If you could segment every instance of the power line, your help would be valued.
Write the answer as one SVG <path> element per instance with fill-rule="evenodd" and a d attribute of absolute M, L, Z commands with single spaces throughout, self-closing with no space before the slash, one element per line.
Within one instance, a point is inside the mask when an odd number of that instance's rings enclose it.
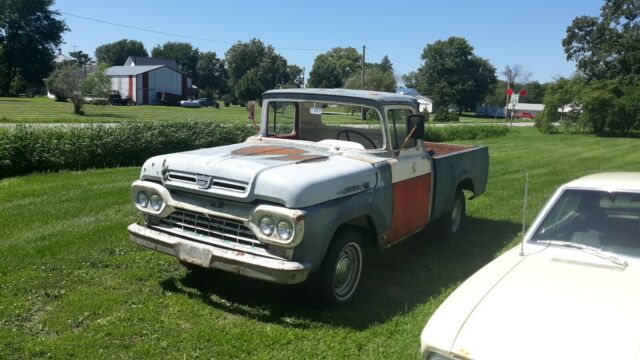
<path fill-rule="evenodd" d="M 99 19 L 70 13 L 64 11 L 60 11 L 61 14 L 81 19 L 125 28 L 157 34 L 170 36 L 193 40 L 215 43 L 230 45 L 234 45 L 236 42 L 221 40 L 197 37 L 186 35 L 156 30 L 134 26 Z M 284 47 L 280 47 L 272 46 L 276 49 L 280 50 L 303 51 L 326 51 L 329 49 L 306 48 Z"/>

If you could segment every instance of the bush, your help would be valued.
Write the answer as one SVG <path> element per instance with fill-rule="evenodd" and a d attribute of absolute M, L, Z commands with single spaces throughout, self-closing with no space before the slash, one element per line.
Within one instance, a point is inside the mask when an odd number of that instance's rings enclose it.
<path fill-rule="evenodd" d="M 78 127 L 56 127 L 52 128 L 21 126 L 0 131 L 0 178 L 42 171 L 81 170 L 91 168 L 129 166 L 141 165 L 146 159 L 154 155 L 229 144 L 243 141 L 255 132 L 252 128 L 240 125 L 225 125 L 202 121 L 180 121 L 133 123 L 125 123 L 113 126 L 93 125 Z"/>
<path fill-rule="evenodd" d="M 428 126 L 425 132 L 425 141 L 442 142 L 457 140 L 472 140 L 505 136 L 509 131 L 509 127 L 501 125 L 457 125 L 453 126 Z"/>
<path fill-rule="evenodd" d="M 231 104 L 232 100 L 232 96 L 228 94 L 226 94 L 222 96 L 221 99 L 223 102 L 225 107 L 229 107 Z"/>
<path fill-rule="evenodd" d="M 457 113 L 448 111 L 448 109 L 444 108 L 442 108 L 436 112 L 434 117 L 434 121 L 437 122 L 455 122 L 459 121 L 459 117 Z"/>

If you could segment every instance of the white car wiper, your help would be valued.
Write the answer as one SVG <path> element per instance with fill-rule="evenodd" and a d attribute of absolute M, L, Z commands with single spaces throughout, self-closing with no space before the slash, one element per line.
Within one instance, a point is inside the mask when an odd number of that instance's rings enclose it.
<path fill-rule="evenodd" d="M 603 252 L 603 250 L 599 248 L 593 247 L 586 245 L 567 241 L 555 240 L 538 240 L 535 242 L 545 244 L 562 246 L 567 247 L 579 249 L 599 257 L 610 261 L 615 264 L 621 266 L 626 267 L 629 265 L 626 261 L 619 258 L 613 255 Z"/>

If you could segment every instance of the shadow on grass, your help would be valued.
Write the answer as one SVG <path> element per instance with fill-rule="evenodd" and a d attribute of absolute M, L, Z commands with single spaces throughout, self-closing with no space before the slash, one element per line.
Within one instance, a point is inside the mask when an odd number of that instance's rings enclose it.
<path fill-rule="evenodd" d="M 275 323 L 293 327 L 305 328 L 317 323 L 361 329 L 365 329 L 374 324 L 384 322 L 397 315 L 408 312 L 417 306 L 446 293 L 492 259 L 517 235 L 520 226 L 515 223 L 474 218 L 468 218 L 468 231 L 462 238 L 450 242 L 441 240 L 432 230 L 422 232 L 383 252 L 371 251 L 367 259 L 365 271 L 358 294 L 353 301 L 339 308 L 321 309 L 313 306 L 304 284 L 290 286 L 267 283 L 216 270 L 206 270 L 188 271 L 184 277 L 179 279 L 172 277 L 160 282 L 164 290 L 183 294 L 199 299 L 208 305 L 232 313 L 261 321 Z"/>

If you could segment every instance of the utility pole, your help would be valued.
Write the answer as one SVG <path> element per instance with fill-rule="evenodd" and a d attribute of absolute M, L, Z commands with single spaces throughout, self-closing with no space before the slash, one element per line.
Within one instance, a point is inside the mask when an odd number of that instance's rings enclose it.
<path fill-rule="evenodd" d="M 307 67 L 303 66 L 303 72 L 302 76 L 303 78 L 302 88 L 305 88 L 306 87 L 306 83 L 305 76 L 306 68 Z"/>
<path fill-rule="evenodd" d="M 363 45 L 362 59 L 361 62 L 361 89 L 364 90 L 365 88 L 365 58 L 366 46 Z M 366 116 L 364 115 L 366 115 L 364 107 L 362 107 L 361 112 L 361 120 L 365 120 Z"/>
<path fill-rule="evenodd" d="M 366 46 L 363 45 L 363 50 L 361 64 L 361 75 L 362 73 L 361 89 L 364 90 L 365 88 L 365 56 Z"/>

